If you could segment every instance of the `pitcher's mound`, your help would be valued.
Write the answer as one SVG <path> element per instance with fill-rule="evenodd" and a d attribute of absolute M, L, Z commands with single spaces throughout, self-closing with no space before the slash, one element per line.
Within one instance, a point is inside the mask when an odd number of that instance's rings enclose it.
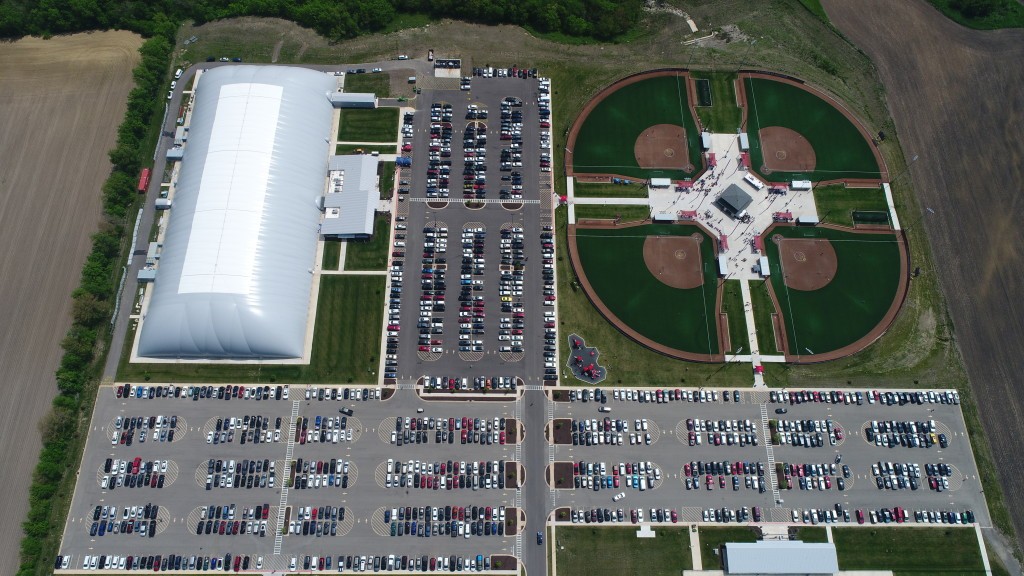
<path fill-rule="evenodd" d="M 634 154 L 639 167 L 647 169 L 677 169 L 689 172 L 694 169 L 690 163 L 684 127 L 668 124 L 658 124 L 648 128 L 639 135 L 634 146 Z"/>
<path fill-rule="evenodd" d="M 793 172 L 809 172 L 814 170 L 816 165 L 816 156 L 813 148 L 807 139 L 798 132 L 784 127 L 773 126 L 760 129 L 759 134 L 761 140 L 764 166 L 770 171 Z"/>
<path fill-rule="evenodd" d="M 692 236 L 649 236 L 644 240 L 643 253 L 645 264 L 652 275 L 661 282 L 671 287 L 681 289 L 690 289 L 700 287 L 704 282 L 700 249 L 701 236 L 696 234 Z"/>
<path fill-rule="evenodd" d="M 837 269 L 837 257 L 831 242 L 826 239 L 802 239 L 782 238 L 777 236 L 773 238 L 779 246 L 779 253 L 786 286 L 795 290 L 808 291 L 818 290 L 829 284 L 835 276 Z"/>

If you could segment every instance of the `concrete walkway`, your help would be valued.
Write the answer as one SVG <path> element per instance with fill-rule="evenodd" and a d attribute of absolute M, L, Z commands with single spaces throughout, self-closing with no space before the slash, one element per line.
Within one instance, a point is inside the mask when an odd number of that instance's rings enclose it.
<path fill-rule="evenodd" d="M 690 527 L 689 534 L 690 546 L 692 561 L 692 569 L 698 571 L 703 570 L 699 534 L 699 532 L 694 524 Z"/>
<path fill-rule="evenodd" d="M 894 201 L 889 183 L 883 183 L 883 188 L 890 216 L 892 223 L 893 229 L 899 231 L 901 227 L 894 204 Z"/>
<path fill-rule="evenodd" d="M 570 176 L 566 178 L 566 189 L 568 209 L 568 224 L 575 224 L 576 220 L 574 206 L 575 199 L 574 188 L 574 178 Z"/>
<path fill-rule="evenodd" d="M 756 368 L 761 365 L 761 360 L 758 348 L 756 328 L 752 307 L 752 302 L 748 279 L 741 279 L 740 282 L 747 332 L 749 349 L 751 353 L 751 362 L 754 369 L 754 388 L 762 388 L 766 387 L 764 382 L 763 375 L 757 372 Z"/>
<path fill-rule="evenodd" d="M 985 571 L 987 576 L 992 576 L 992 571 L 984 539 L 981 528 L 979 524 L 974 525 L 978 542 L 979 548 L 980 549 Z"/>
<path fill-rule="evenodd" d="M 345 241 L 340 242 L 339 261 L 337 264 L 337 271 L 344 271 L 344 268 L 346 260 L 347 248 L 348 243 L 349 242 Z M 332 272 L 330 271 L 324 271 L 327 272 Z"/>

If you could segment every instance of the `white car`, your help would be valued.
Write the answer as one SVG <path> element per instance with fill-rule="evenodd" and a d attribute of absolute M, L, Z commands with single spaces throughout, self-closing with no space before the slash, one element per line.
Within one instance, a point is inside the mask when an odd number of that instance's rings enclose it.
<path fill-rule="evenodd" d="M 620 492 L 613 497 L 613 501 L 616 502 L 624 498 L 625 496 L 625 492 Z"/>

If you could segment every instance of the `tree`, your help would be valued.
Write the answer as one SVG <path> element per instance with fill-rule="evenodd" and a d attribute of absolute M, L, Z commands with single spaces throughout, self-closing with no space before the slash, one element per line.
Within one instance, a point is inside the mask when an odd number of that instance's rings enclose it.
<path fill-rule="evenodd" d="M 73 299 L 72 318 L 75 323 L 83 326 L 92 327 L 96 327 L 110 316 L 110 310 L 107 302 L 101 300 L 91 293 L 85 292 L 76 292 Z"/>

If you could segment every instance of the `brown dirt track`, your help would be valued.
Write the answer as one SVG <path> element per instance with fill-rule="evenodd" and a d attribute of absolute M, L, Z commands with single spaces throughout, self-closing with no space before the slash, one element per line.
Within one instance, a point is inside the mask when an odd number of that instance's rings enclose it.
<path fill-rule="evenodd" d="M 1024 118 L 1024 67 L 1011 63 L 1024 61 L 1024 34 L 1023 30 L 975 31 L 958 26 L 922 0 L 896 2 L 869 0 L 853 3 L 829 0 L 822 1 L 834 25 L 871 57 L 886 88 L 888 102 L 905 152 L 921 155 L 910 171 L 921 205 L 933 208 L 935 213 L 904 215 L 912 229 L 923 226 L 927 232 L 941 283 L 985 431 L 994 450 L 1009 457 L 999 459 L 1000 482 L 1020 543 L 1024 534 L 1024 492 L 1015 484 L 1024 474 L 1024 459 L 1012 455 L 1024 453 L 1024 391 L 1019 383 L 1024 370 L 1024 233 L 1019 216 L 1024 179 L 1024 143 L 1019 132 Z"/>
<path fill-rule="evenodd" d="M 808 291 L 818 290 L 829 284 L 834 277 L 838 267 L 837 257 L 834 248 L 828 239 L 814 239 L 784 238 L 780 237 L 772 239 L 779 244 L 780 259 L 785 271 L 784 281 L 786 286 L 795 290 Z"/>
<path fill-rule="evenodd" d="M 816 155 L 813 148 L 805 137 L 796 131 L 783 127 L 773 126 L 758 130 L 764 152 L 763 153 L 765 168 L 774 171 L 813 171 L 816 165 Z"/>
<path fill-rule="evenodd" d="M 703 283 L 703 276 L 701 270 L 701 258 L 698 237 L 666 236 L 649 236 L 644 240 L 643 255 L 646 266 L 653 276 L 663 283 L 671 287 L 681 289 L 690 289 L 698 287 Z"/>
<path fill-rule="evenodd" d="M 634 146 L 634 154 L 638 164 L 641 168 L 660 169 L 680 169 L 688 171 L 692 170 L 692 166 L 689 162 L 686 148 L 685 129 L 680 126 L 668 124 L 658 124 L 648 128 L 639 135 Z"/>
<path fill-rule="evenodd" d="M 0 334 L 0 359 L 9 400 L 0 406 L 0 461 L 4 462 L 0 484 L 6 487 L 1 505 L 9 521 L 0 526 L 0 574 L 16 573 L 22 520 L 27 512 L 27 489 L 40 447 L 36 424 L 47 411 L 56 392 L 53 375 L 62 352 L 59 345 L 70 323 L 71 291 L 78 285 L 81 267 L 90 246 L 89 235 L 97 229 L 100 211 L 100 188 L 110 168 L 106 153 L 113 144 L 132 83 L 131 69 L 138 60 L 139 36 L 125 32 L 97 32 L 43 40 L 34 37 L 0 46 L 0 158 L 4 158 L 0 183 L 0 268 L 6 272 L 0 290 L 5 329 Z"/>

